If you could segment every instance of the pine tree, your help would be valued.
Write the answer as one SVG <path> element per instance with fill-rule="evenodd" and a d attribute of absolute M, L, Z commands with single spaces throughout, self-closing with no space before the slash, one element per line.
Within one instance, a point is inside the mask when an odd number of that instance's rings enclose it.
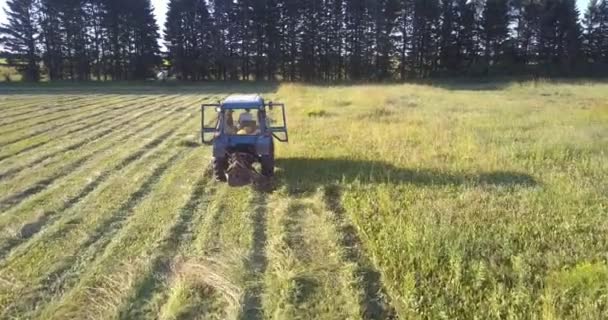
<path fill-rule="evenodd" d="M 598 27 L 598 31 L 601 37 L 599 44 L 600 58 L 604 64 L 608 64 L 608 0 L 602 0 L 600 7 L 601 24 Z"/>
<path fill-rule="evenodd" d="M 483 39 L 484 53 L 487 68 L 491 65 L 497 64 L 503 52 L 503 47 L 509 36 L 509 26 L 510 22 L 509 15 L 509 6 L 507 0 L 487 0 L 484 7 L 483 12 L 481 26 L 481 38 Z"/>
<path fill-rule="evenodd" d="M 608 62 L 606 59 L 607 55 L 608 33 L 608 1 L 604 0 L 592 0 L 589 4 L 584 17 L 583 24 L 583 28 L 584 32 L 583 41 L 584 52 L 587 58 L 589 63 Z"/>
<path fill-rule="evenodd" d="M 64 78 L 64 66 L 63 68 L 65 43 L 66 43 L 65 34 L 62 30 L 60 12 L 57 8 L 60 7 L 60 0 L 41 0 L 40 14 L 41 38 L 44 50 L 43 59 L 42 59 L 47 70 L 50 80 L 59 80 Z"/>
<path fill-rule="evenodd" d="M 412 67 L 415 71 L 418 77 L 428 77 L 436 71 L 438 64 L 439 57 L 440 23 L 440 18 L 441 8 L 438 0 L 414 0 L 414 13 L 412 31 Z"/>
<path fill-rule="evenodd" d="M 23 74 L 23 78 L 28 81 L 38 81 L 40 78 L 40 68 L 38 64 L 40 59 L 37 48 L 39 35 L 39 27 L 37 23 L 37 10 L 34 0 L 9 0 L 7 3 L 8 10 L 5 11 L 9 21 L 0 26 L 0 42 L 12 55 L 12 56 L 20 65 L 18 69 Z"/>
<path fill-rule="evenodd" d="M 541 17 L 539 47 L 539 52 L 540 60 L 547 68 L 547 72 L 554 72 L 555 67 L 562 68 L 558 71 L 568 73 L 579 57 L 580 49 L 580 37 L 581 33 L 580 26 L 578 22 L 579 14 L 575 0 L 545 0 Z"/>
<path fill-rule="evenodd" d="M 159 36 L 158 26 L 155 18 L 150 0 L 130 0 L 133 6 L 126 14 L 127 24 L 131 38 L 126 49 L 129 54 L 129 79 L 144 79 L 153 75 L 153 71 L 161 62 L 159 55 L 160 51 L 158 42 Z"/>
<path fill-rule="evenodd" d="M 399 0 L 398 5 L 398 15 L 396 21 L 396 33 L 392 38 L 394 48 L 398 61 L 398 67 L 399 77 L 402 81 L 406 79 L 410 70 L 409 54 L 411 50 L 411 46 L 414 5 L 413 0 Z"/>
<path fill-rule="evenodd" d="M 391 78 L 393 73 L 393 60 L 394 44 L 391 37 L 397 25 L 397 20 L 399 16 L 399 2 L 396 0 L 377 0 L 371 7 L 371 12 L 373 19 L 373 26 L 375 31 L 374 38 L 375 49 L 374 56 L 372 78 L 380 80 L 385 80 Z"/>
<path fill-rule="evenodd" d="M 219 55 L 214 51 L 217 37 L 207 3 L 203 0 L 174 0 L 169 3 L 168 16 L 165 27 L 165 42 L 169 51 L 169 59 L 172 63 L 175 72 L 179 78 L 193 80 L 208 80 L 219 74 L 213 69 L 220 66 L 216 61 Z"/>

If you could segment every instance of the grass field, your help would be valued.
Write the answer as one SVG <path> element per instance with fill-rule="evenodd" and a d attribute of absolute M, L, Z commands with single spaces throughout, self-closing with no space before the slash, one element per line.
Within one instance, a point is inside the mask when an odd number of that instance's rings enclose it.
<path fill-rule="evenodd" d="M 69 319 L 386 319 L 608 319 L 608 83 L 518 83 L 498 82 L 482 84 L 380 85 L 327 87 L 299 85 L 209 85 L 193 86 L 120 85 L 63 87 L 13 85 L 0 88 L 0 318 Z M 231 189 L 210 179 L 210 149 L 199 145 L 199 104 L 216 101 L 234 92 L 258 92 L 287 104 L 291 143 L 277 146 L 277 190 L 266 194 L 249 188 Z"/>

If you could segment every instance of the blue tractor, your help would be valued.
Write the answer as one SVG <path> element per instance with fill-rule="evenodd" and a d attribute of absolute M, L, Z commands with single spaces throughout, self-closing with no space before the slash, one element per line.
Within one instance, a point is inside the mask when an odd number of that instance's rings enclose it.
<path fill-rule="evenodd" d="M 213 170 L 216 180 L 226 182 L 231 186 L 237 187 L 259 182 L 260 178 L 267 180 L 273 177 L 275 166 L 274 141 L 287 142 L 288 138 L 284 103 L 265 103 L 263 98 L 258 95 L 231 95 L 218 104 L 202 104 L 202 140 L 204 144 L 213 145 Z M 254 163 L 260 163 L 260 171 L 255 168 Z"/>

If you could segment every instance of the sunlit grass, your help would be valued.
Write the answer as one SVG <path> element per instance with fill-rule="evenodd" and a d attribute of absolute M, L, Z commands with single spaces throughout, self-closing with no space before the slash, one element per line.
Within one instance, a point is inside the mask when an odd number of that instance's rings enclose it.
<path fill-rule="evenodd" d="M 0 104 L 7 114 L 0 124 L 1 143 L 20 140 L 1 149 L 0 200 L 21 194 L 18 202 L 4 201 L 0 211 L 0 263 L 0 317 L 35 318 L 210 319 L 261 318 L 276 319 L 327 319 L 382 318 L 394 313 L 404 319 L 508 318 L 513 319 L 608 319 L 608 84 L 580 81 L 495 82 L 473 83 L 450 81 L 431 84 L 395 84 L 322 86 L 298 84 L 118 85 L 86 85 L 69 88 L 56 83 L 38 86 L 6 85 Z M 210 147 L 198 147 L 199 103 L 219 99 L 232 92 L 256 92 L 287 105 L 290 143 L 276 145 L 277 167 L 276 191 L 267 194 L 249 188 L 233 189 L 209 180 Z M 81 122 L 62 124 L 106 109 L 117 108 Z M 61 153 L 73 143 L 79 147 Z"/>
<path fill-rule="evenodd" d="M 529 82 L 479 90 L 476 86 L 435 86 L 409 85 L 314 88 L 296 85 L 283 86 L 278 94 L 290 105 L 293 143 L 280 148 L 286 182 L 295 193 L 331 183 L 339 184 L 344 190 L 343 203 L 362 236 L 366 247 L 384 276 L 384 281 L 400 314 L 405 318 L 517 317 L 528 318 L 537 315 L 571 318 L 605 318 L 608 285 L 582 281 L 575 284 L 555 279 L 566 276 L 580 264 L 594 263 L 598 271 L 606 267 L 608 244 L 608 202 L 606 182 L 608 178 L 608 86 L 589 83 L 562 84 Z M 546 286 L 559 282 L 560 291 L 570 294 L 547 298 Z M 324 117 L 311 117 L 308 110 L 327 113 Z"/>

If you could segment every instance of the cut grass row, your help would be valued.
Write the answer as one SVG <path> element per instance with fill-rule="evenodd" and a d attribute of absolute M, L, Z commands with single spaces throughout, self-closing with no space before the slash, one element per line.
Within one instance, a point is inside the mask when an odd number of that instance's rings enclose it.
<path fill-rule="evenodd" d="M 123 302 L 129 296 L 142 275 L 150 268 L 151 256 L 163 244 L 163 240 L 176 236 L 170 233 L 178 229 L 173 227 L 179 222 L 176 213 L 186 205 L 188 199 L 183 193 L 189 194 L 196 182 L 191 181 L 201 175 L 200 163 L 204 160 L 199 153 L 195 153 L 190 150 L 182 150 L 170 157 L 166 163 L 160 166 L 153 181 L 141 195 L 145 197 L 139 199 L 137 205 L 132 206 L 122 230 L 114 234 L 110 232 L 106 240 L 108 244 L 106 248 L 92 248 L 89 252 L 100 259 L 87 262 L 85 272 L 79 275 L 79 282 L 63 298 L 48 306 L 48 311 L 43 311 L 41 315 L 45 318 L 83 317 L 91 311 L 101 318 L 116 316 Z M 92 303 L 97 304 L 91 309 L 82 307 Z"/>
<path fill-rule="evenodd" d="M 44 128 L 48 130 L 52 128 L 57 127 L 79 121 L 84 117 L 77 118 L 80 115 L 87 115 L 83 119 L 89 119 L 101 114 L 104 112 L 109 110 L 108 106 L 112 106 L 115 102 L 132 102 L 142 97 L 140 96 L 135 96 L 125 99 L 123 96 L 117 95 L 105 101 L 97 99 L 93 99 L 88 102 L 81 105 L 73 106 L 78 109 L 75 113 L 70 110 L 61 111 L 51 117 L 46 117 L 43 119 L 31 119 L 4 126 L 0 131 L 4 137 L 12 137 L 13 133 L 18 133 L 23 130 L 27 130 L 30 134 L 33 132 L 43 132 Z M 101 110 L 101 112 L 95 113 L 91 113 L 92 110 Z"/>
<path fill-rule="evenodd" d="M 30 238 L 46 225 L 58 218 L 57 214 L 61 213 L 70 208 L 87 196 L 112 175 L 116 170 L 120 170 L 142 156 L 148 149 L 156 144 L 158 140 L 147 141 L 146 135 L 151 133 L 164 121 L 175 120 L 170 115 L 160 114 L 160 118 L 153 118 L 139 128 L 135 128 L 123 135 L 119 135 L 120 141 L 128 142 L 132 139 L 131 147 L 137 147 L 141 140 L 147 143 L 145 149 L 126 149 L 107 155 L 103 155 L 86 164 L 82 168 L 75 170 L 71 176 L 64 180 L 58 181 L 38 197 L 8 212 L 0 217 L 0 223 L 7 232 L 3 237 L 1 248 L 5 249 L 7 254 L 9 249 Z M 95 172 L 94 179 L 90 178 L 90 172 Z"/>
<path fill-rule="evenodd" d="M 120 110 L 108 114 L 102 118 L 85 122 L 80 126 L 69 129 L 67 132 L 61 132 L 51 136 L 45 135 L 43 141 L 32 144 L 26 141 L 29 146 L 16 152 L 6 154 L 1 157 L 6 159 L 0 162 L 7 169 L 4 173 L 0 173 L 0 177 L 5 176 L 7 171 L 14 170 L 15 165 L 23 165 L 24 162 L 33 162 L 38 163 L 58 154 L 79 148 L 85 144 L 93 142 L 109 134 L 114 130 L 123 127 L 117 125 L 122 124 L 128 126 L 129 124 L 128 120 L 135 120 L 149 112 L 162 112 L 164 107 L 169 108 L 177 104 L 182 102 L 185 98 L 172 97 L 146 104 L 134 104 L 128 111 Z M 129 118 L 129 116 L 134 113 L 139 113 L 135 118 Z M 139 112 L 143 110 L 150 110 L 143 113 Z M 69 142 L 74 142 L 73 144 L 65 145 Z"/>
<path fill-rule="evenodd" d="M 75 104 L 81 104 L 85 101 L 97 100 L 100 97 L 87 97 L 77 96 L 70 99 L 49 97 L 50 99 L 43 100 L 47 105 L 41 106 L 37 104 L 30 105 L 25 108 L 17 110 L 19 112 L 6 112 L 1 120 L 5 120 L 0 123 L 0 127 L 11 125 L 15 123 L 37 118 L 41 117 L 45 117 L 54 113 L 73 109 Z M 54 104 L 55 106 L 48 105 L 48 104 Z"/>
<path fill-rule="evenodd" d="M 52 134 L 47 133 L 23 137 L 13 141 L 10 147 L 4 147 L 6 153 L 0 157 L 0 161 L 7 159 L 19 162 L 19 158 L 12 158 L 27 153 L 39 155 L 45 151 L 39 147 L 53 148 L 54 146 L 64 144 L 66 140 L 76 137 L 80 138 L 90 133 L 95 133 L 95 130 L 100 128 L 106 131 L 110 128 L 115 128 L 115 126 L 107 127 L 108 123 L 111 123 L 118 119 L 121 119 L 133 112 L 139 111 L 139 109 L 146 109 L 144 105 L 137 104 L 131 107 L 126 112 L 122 109 L 114 110 L 98 118 L 91 120 L 79 122 L 72 126 L 60 128 L 59 132 Z M 165 101 L 170 101 L 171 99 Z"/>
<path fill-rule="evenodd" d="M 163 136 L 151 139 L 147 135 L 154 135 L 154 130 L 162 129 L 162 125 L 166 125 L 172 120 L 178 120 L 177 115 L 165 114 L 163 119 L 156 119 L 152 118 L 149 122 L 145 122 L 129 131 L 117 134 L 114 142 L 130 143 L 131 147 L 108 153 L 102 153 L 84 164 L 81 168 L 77 168 L 64 178 L 55 182 L 46 190 L 26 201 L 19 206 L 13 208 L 1 216 L 1 223 L 8 231 L 13 230 L 8 234 L 14 237 L 27 239 L 33 235 L 29 226 L 37 226 L 57 213 L 61 213 L 65 206 L 71 207 L 95 190 L 97 186 L 113 174 L 113 169 L 121 169 L 138 159 L 153 147 L 157 146 L 162 140 Z M 63 197 L 57 196 L 63 193 Z"/>
<path fill-rule="evenodd" d="M 57 239 L 50 234 L 52 241 L 44 245 L 56 244 L 55 241 L 58 241 L 65 244 L 61 247 L 67 246 L 67 248 L 73 247 L 78 244 L 82 245 L 84 250 L 86 248 L 89 255 L 94 254 L 92 255 L 102 252 L 95 246 L 102 246 L 102 250 L 105 242 L 106 245 L 112 239 L 111 235 L 106 235 L 102 229 L 104 218 L 95 210 L 95 206 L 88 201 L 83 209 L 80 205 L 76 205 L 74 210 L 79 209 L 77 217 L 72 217 L 68 215 L 62 215 L 61 220 L 68 224 L 58 223 L 54 233 L 57 234 L 58 231 L 63 236 L 59 239 Z M 160 171 L 152 170 L 152 174 L 149 169 L 145 169 L 145 163 L 137 166 L 137 170 L 131 168 L 129 175 L 124 175 L 116 176 L 112 175 L 110 181 L 102 187 L 102 191 L 95 192 L 94 200 L 95 199 L 103 198 L 103 193 L 107 197 L 128 197 L 128 193 L 123 192 L 123 193 L 116 194 L 116 188 L 120 187 L 115 184 L 118 180 L 123 183 L 125 179 L 130 180 L 127 185 L 121 185 L 120 188 L 125 187 L 134 186 L 146 179 L 145 176 L 139 176 L 144 173 L 151 174 L 148 178 L 152 178 L 148 182 L 143 184 L 140 190 L 150 190 L 154 185 L 156 180 L 162 175 L 162 171 L 168 169 L 166 165 L 159 168 L 165 168 Z M 141 199 L 147 195 L 146 192 L 137 192 L 131 195 L 130 201 L 126 199 L 126 202 L 119 201 L 118 198 L 115 198 L 116 206 L 120 206 L 121 203 L 127 204 L 122 207 L 118 207 L 114 209 L 115 213 L 106 218 L 105 223 L 108 227 L 118 227 L 115 224 L 122 226 L 124 222 L 124 219 L 117 219 L 120 215 L 129 214 L 129 211 L 135 207 Z M 86 237 L 82 240 L 75 242 L 64 243 L 66 239 L 64 233 L 73 237 L 82 238 L 83 227 L 86 230 L 85 226 L 79 226 L 79 228 L 71 228 L 65 229 L 66 226 L 70 226 L 73 222 L 77 222 L 84 217 L 82 217 L 83 212 L 96 213 L 95 218 L 91 221 L 85 219 L 81 221 L 82 224 L 87 226 L 91 236 Z M 64 261 L 64 259 L 55 259 L 55 264 L 64 265 L 67 267 L 72 266 L 71 259 L 66 259 L 69 261 Z M 156 152 L 167 155 L 167 151 L 162 148 L 166 146 L 166 142 L 161 142 L 158 147 L 160 151 Z M 19 260 L 26 259 L 27 261 L 27 256 L 31 256 L 32 250 L 28 250 L 26 255 L 18 256 Z M 151 156 L 146 158 L 148 161 L 160 161 L 159 156 Z M 41 254 L 47 250 L 37 251 L 38 247 L 35 245 L 33 252 L 39 252 Z M 134 180 L 128 179 L 130 174 L 141 178 L 139 179 L 133 178 Z M 100 205 L 106 203 L 100 199 L 101 202 L 95 202 L 95 204 Z M 112 208 L 106 208 L 103 212 L 112 211 Z M 84 264 L 74 264 L 74 266 L 82 267 Z M 50 268 L 61 271 L 63 268 Z M 80 252 L 85 255 L 79 257 L 87 257 L 87 254 Z M 169 137 L 164 133 L 165 139 Z M 72 223 L 66 221 L 68 218 Z M 183 149 L 180 153 L 186 152 Z M 170 160 L 167 165 L 173 162 Z M 45 272 L 49 270 L 39 270 Z M 175 123 L 169 125 L 175 126 Z M 40 240 L 35 243 L 39 244 Z M 192 121 L 190 121 L 190 125 L 192 125 Z M 130 189 L 122 189 L 126 191 Z M 61 274 L 68 270 L 64 270 Z M 91 209 L 86 209 L 87 206 Z M 121 229 L 117 228 L 116 231 Z M 54 265 L 53 263 L 48 265 Z M 140 167 L 143 165 L 144 168 Z M 97 194 L 98 192 L 102 194 Z M 94 206 L 89 206 L 90 204 Z M 82 218 L 77 218 L 79 216 Z"/>
<path fill-rule="evenodd" d="M 66 127 L 88 120 L 92 120 L 106 113 L 129 107 L 128 102 L 136 100 L 135 98 L 124 101 L 120 98 L 117 98 L 117 103 L 122 101 L 125 103 L 110 107 L 104 107 L 105 103 L 106 102 L 100 101 L 90 104 L 93 108 L 92 110 L 102 110 L 95 113 L 87 112 L 91 110 L 86 110 L 81 113 L 69 114 L 63 114 L 55 119 L 60 121 L 46 120 L 40 121 L 32 125 L 13 129 L 2 133 L 4 139 L 1 145 L 4 146 L 25 141 L 27 144 L 27 138 L 33 136 L 47 134 L 56 130 L 60 130 Z M 80 117 L 73 117 L 76 115 L 85 115 Z"/>
<path fill-rule="evenodd" d="M 42 190 L 59 178 L 79 167 L 85 162 L 97 154 L 103 154 L 104 151 L 115 147 L 111 140 L 107 139 L 100 145 L 96 144 L 90 145 L 86 145 L 82 148 L 62 155 L 65 159 L 69 155 L 77 156 L 73 161 L 69 158 L 58 161 L 54 161 L 45 166 L 45 170 L 38 175 L 26 175 L 22 178 L 18 175 L 12 179 L 19 182 L 0 185 L 0 191 L 7 196 L 0 200 L 0 208 L 5 210 L 17 204 L 29 196 Z"/>
<path fill-rule="evenodd" d="M 58 106 L 62 106 L 63 103 L 71 103 L 75 101 L 94 98 L 92 96 L 72 95 L 52 95 L 42 94 L 35 96 L 29 96 L 15 95 L 16 96 L 5 95 L 0 104 L 7 115 L 14 115 L 15 113 L 36 111 L 47 108 L 53 108 Z"/>

